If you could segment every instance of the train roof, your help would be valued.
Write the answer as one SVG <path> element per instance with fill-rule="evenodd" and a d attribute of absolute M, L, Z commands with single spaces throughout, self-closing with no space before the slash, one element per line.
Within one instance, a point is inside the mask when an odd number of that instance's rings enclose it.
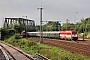
<path fill-rule="evenodd" d="M 60 33 L 60 31 L 49 31 L 47 32 L 42 32 L 45 33 Z"/>
<path fill-rule="evenodd" d="M 60 33 L 60 31 L 47 31 L 45 32 L 41 32 L 44 33 Z M 27 32 L 30 33 L 41 33 L 39 32 Z"/>
<path fill-rule="evenodd" d="M 67 33 L 78 32 L 76 30 L 73 30 L 69 31 L 60 31 L 60 33 Z"/>
<path fill-rule="evenodd" d="M 76 32 L 76 30 L 72 30 L 70 31 L 45 31 L 41 33 L 68 33 Z M 27 32 L 30 33 L 39 33 L 41 32 Z"/>

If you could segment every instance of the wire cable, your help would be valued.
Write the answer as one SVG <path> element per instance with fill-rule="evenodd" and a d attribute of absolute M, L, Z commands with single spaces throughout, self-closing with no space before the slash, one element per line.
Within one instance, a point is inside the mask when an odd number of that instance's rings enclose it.
<path fill-rule="evenodd" d="M 46 6 L 46 7 L 52 5 L 50 4 L 54 4 L 57 0 L 54 0 L 54 1 L 47 5 Z"/>

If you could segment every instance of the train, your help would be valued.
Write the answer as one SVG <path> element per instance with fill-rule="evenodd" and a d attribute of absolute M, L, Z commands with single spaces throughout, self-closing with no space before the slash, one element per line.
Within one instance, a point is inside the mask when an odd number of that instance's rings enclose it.
<path fill-rule="evenodd" d="M 78 34 L 76 30 L 72 30 L 70 31 L 52 31 L 42 32 L 42 33 L 42 37 L 49 38 L 55 38 L 67 40 L 78 40 Z M 26 33 L 24 30 L 21 34 L 21 36 L 25 37 L 26 35 L 27 34 L 27 36 L 34 37 L 40 37 L 41 33 L 41 32 L 28 32 Z"/>

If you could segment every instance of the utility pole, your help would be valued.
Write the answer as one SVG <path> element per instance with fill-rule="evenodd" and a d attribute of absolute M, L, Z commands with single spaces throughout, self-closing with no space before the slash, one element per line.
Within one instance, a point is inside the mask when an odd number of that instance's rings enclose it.
<path fill-rule="evenodd" d="M 27 26 L 28 26 L 27 15 L 26 17 L 26 40 L 27 38 Z"/>
<path fill-rule="evenodd" d="M 41 8 L 36 8 L 39 9 L 40 9 L 40 43 L 43 43 L 43 36 L 42 25 L 42 9 L 43 9 L 41 5 Z"/>
<path fill-rule="evenodd" d="M 26 17 L 26 32 L 25 30 L 26 34 L 26 40 L 27 38 L 27 24 L 28 26 L 27 16 L 23 16 L 21 17 Z"/>
<path fill-rule="evenodd" d="M 73 29 L 76 29 L 75 23 L 75 19 L 76 19 L 74 15 L 74 25 Z M 79 12 L 75 12 L 76 14 L 75 15 Z"/>
<path fill-rule="evenodd" d="M 49 21 L 44 21 L 42 22 L 46 22 L 46 31 L 48 31 L 48 29 L 47 22 Z"/>
<path fill-rule="evenodd" d="M 84 39 L 84 24 L 83 26 L 83 41 Z"/>
<path fill-rule="evenodd" d="M 85 22 L 83 25 L 83 41 L 84 39 L 84 26 Z"/>
<path fill-rule="evenodd" d="M 61 29 L 61 23 L 60 23 L 59 28 L 59 32 Z M 61 22 L 62 21 L 58 21 L 60 22 Z"/>

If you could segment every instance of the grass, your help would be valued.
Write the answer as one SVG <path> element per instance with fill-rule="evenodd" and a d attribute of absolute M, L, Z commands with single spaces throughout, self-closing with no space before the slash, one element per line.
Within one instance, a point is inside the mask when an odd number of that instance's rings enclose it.
<path fill-rule="evenodd" d="M 35 55 L 37 53 L 38 53 L 50 59 L 51 60 L 90 60 L 90 57 L 85 56 L 73 53 L 68 52 L 64 50 L 62 50 L 56 47 L 44 45 L 45 44 L 39 44 L 35 42 L 31 39 L 27 40 L 22 38 L 20 39 L 15 39 L 15 36 L 13 36 L 7 40 L 4 40 L 4 42 L 11 44 L 29 53 Z"/>

